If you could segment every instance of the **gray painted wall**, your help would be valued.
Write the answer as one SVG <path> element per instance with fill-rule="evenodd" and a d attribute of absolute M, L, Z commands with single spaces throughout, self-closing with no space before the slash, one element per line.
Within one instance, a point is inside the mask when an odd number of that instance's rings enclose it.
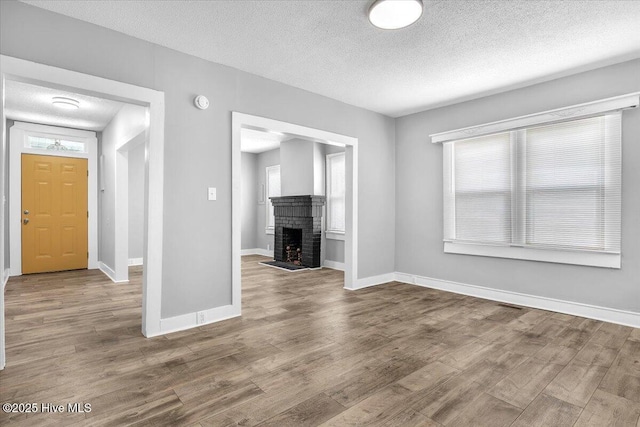
<path fill-rule="evenodd" d="M 161 316 L 165 318 L 230 304 L 231 295 L 231 111 L 238 111 L 357 137 L 360 149 L 359 250 L 358 276 L 362 278 L 394 271 L 393 247 L 395 240 L 395 210 L 392 203 L 380 205 L 379 200 L 395 200 L 395 121 L 391 118 L 251 74 L 181 53 L 94 25 L 17 2 L 0 3 L 0 53 L 7 55 L 163 91 L 165 95 L 165 165 L 163 283 Z M 196 94 L 203 94 L 213 101 L 207 111 L 197 110 L 191 102 Z M 207 186 L 218 187 L 218 201 L 206 201 Z M 374 242 L 390 249 L 383 254 L 374 247 Z M 189 209 L 190 220 L 185 222 L 185 208 Z"/>
<path fill-rule="evenodd" d="M 258 248 L 267 250 L 269 244 L 269 249 L 273 251 L 274 245 L 274 235 L 265 233 L 266 223 L 266 167 L 276 165 L 280 165 L 280 148 L 260 153 L 256 155 L 256 175 L 257 189 L 265 188 L 265 203 L 260 204 L 256 204 L 256 221 L 255 244 L 254 248 Z"/>
<path fill-rule="evenodd" d="M 102 151 L 102 131 L 96 132 L 97 145 L 98 149 L 98 160 L 97 164 L 98 170 L 98 233 L 98 261 L 102 260 L 102 250 L 100 242 L 102 241 L 102 229 L 101 225 L 103 221 L 103 212 L 102 195 L 103 181 L 102 170 L 103 166 L 101 161 Z"/>
<path fill-rule="evenodd" d="M 315 142 L 313 144 L 313 180 L 314 186 L 312 194 L 317 195 L 325 195 L 325 166 L 326 162 L 325 155 L 325 148 L 326 144 Z"/>
<path fill-rule="evenodd" d="M 144 189 L 145 147 L 143 143 L 128 152 L 128 182 L 129 186 L 128 190 L 129 232 L 129 259 L 143 257 L 144 206 Z"/>
<path fill-rule="evenodd" d="M 266 167 L 280 164 L 282 168 L 287 169 L 286 165 L 292 162 L 300 164 L 299 157 L 293 156 L 291 161 L 282 160 L 280 148 L 257 154 L 242 153 L 242 184 L 243 188 L 242 227 L 242 249 L 251 249 L 256 248 L 267 249 L 267 243 L 273 250 L 273 235 L 265 234 L 266 212 L 266 204 L 257 204 L 257 196 L 259 184 L 266 184 Z M 325 169 L 325 154 L 344 152 L 344 148 L 320 143 L 314 143 L 313 152 L 313 175 L 308 168 L 297 172 L 304 173 L 309 177 L 313 176 L 314 194 L 324 194 Z M 344 241 L 328 239 L 323 235 L 323 259 L 344 263 Z M 245 182 L 251 178 L 251 172 L 245 168 L 245 164 L 253 162 L 253 178 L 256 183 L 253 204 L 254 209 L 253 214 L 244 208 L 250 203 L 244 201 L 250 189 L 244 190 Z M 253 239 L 245 234 L 245 229 L 249 230 L 253 220 Z M 303 150 L 303 156 L 310 153 Z M 249 156 L 255 156 L 252 161 Z"/>
<path fill-rule="evenodd" d="M 618 270 L 601 268 L 450 254 L 443 254 L 442 163 L 442 145 L 430 144 L 429 135 L 431 134 L 629 93 L 640 90 L 640 60 L 635 60 L 463 103 L 411 115 L 396 120 L 396 204 L 397 208 L 395 262 L 397 271 L 412 274 L 510 291 L 618 309 L 640 312 L 640 195 L 640 108 L 623 112 L 623 144 L 622 269 Z M 362 198 L 383 199 L 373 194 L 363 194 Z M 384 242 L 379 242 L 373 248 L 384 248 Z"/>
<path fill-rule="evenodd" d="M 252 249 L 257 248 L 256 244 L 258 203 L 257 176 L 257 160 L 258 154 L 242 152 L 241 157 L 241 208 L 242 212 L 241 233 L 241 249 Z"/>
<path fill-rule="evenodd" d="M 115 160 L 117 140 L 116 133 L 111 123 L 101 132 L 102 136 L 100 147 L 103 160 L 98 162 L 100 170 L 98 176 L 104 180 L 98 184 L 100 188 L 99 195 L 99 222 L 98 226 L 99 230 L 99 260 L 110 268 L 115 271 L 115 185 L 116 177 L 115 168 L 116 170 Z"/>
<path fill-rule="evenodd" d="M 104 158 L 104 163 L 98 167 L 103 167 L 99 175 L 103 180 L 100 184 L 99 199 L 99 227 L 100 231 L 99 250 L 99 260 L 115 271 L 116 265 L 116 150 L 139 135 L 145 129 L 145 118 L 146 108 L 129 104 L 125 104 L 101 133 L 100 153 Z M 136 212 L 134 219 L 139 224 L 143 224 L 144 219 L 139 218 L 140 213 Z M 144 185 L 144 176 L 138 180 L 137 185 Z M 132 233 L 139 239 L 141 231 L 137 230 Z M 131 238 L 126 246 L 130 248 Z M 141 206 L 142 204 L 139 200 L 136 205 Z M 133 258 L 130 253 L 128 258 Z M 131 200 L 130 194 L 127 200 Z M 131 214 L 131 208 L 127 211 Z M 128 223 L 131 224 L 131 217 Z M 131 237 L 131 230 L 128 231 Z"/>
<path fill-rule="evenodd" d="M 344 241 L 340 240 L 330 239 L 325 239 L 325 259 L 331 261 L 343 263 L 345 262 L 345 246 Z"/>
<path fill-rule="evenodd" d="M 281 196 L 309 195 L 314 194 L 315 189 L 314 180 L 315 176 L 314 147 L 314 142 L 298 139 L 291 139 L 293 140 L 283 141 L 280 145 L 280 163 L 281 185 Z"/>

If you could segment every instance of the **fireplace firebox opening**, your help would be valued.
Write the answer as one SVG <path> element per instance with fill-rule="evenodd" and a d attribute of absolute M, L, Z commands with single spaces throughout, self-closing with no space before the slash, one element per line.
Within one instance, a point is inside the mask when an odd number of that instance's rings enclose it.
<path fill-rule="evenodd" d="M 284 252 L 282 255 L 282 259 L 286 262 L 296 265 L 302 265 L 302 229 L 287 228 L 283 227 L 282 237 L 283 241 L 283 248 Z"/>

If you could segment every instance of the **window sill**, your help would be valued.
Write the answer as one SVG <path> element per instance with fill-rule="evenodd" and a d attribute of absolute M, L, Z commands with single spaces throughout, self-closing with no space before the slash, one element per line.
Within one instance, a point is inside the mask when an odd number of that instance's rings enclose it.
<path fill-rule="evenodd" d="M 275 233 L 275 229 L 273 228 L 266 228 L 265 230 L 265 234 L 270 235 L 274 235 Z"/>
<path fill-rule="evenodd" d="M 330 231 L 326 231 L 325 234 L 327 239 L 334 240 L 339 240 L 344 241 L 345 239 L 345 234 L 344 232 Z"/>
<path fill-rule="evenodd" d="M 617 253 L 544 249 L 529 247 L 524 247 L 489 245 L 454 242 L 450 242 L 444 241 L 444 252 L 447 253 L 494 257 L 525 260 L 599 267 L 621 269 L 621 255 Z"/>

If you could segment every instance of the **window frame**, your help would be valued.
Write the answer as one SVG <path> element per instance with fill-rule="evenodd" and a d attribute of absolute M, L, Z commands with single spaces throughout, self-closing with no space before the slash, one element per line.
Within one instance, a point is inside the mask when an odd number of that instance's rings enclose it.
<path fill-rule="evenodd" d="M 345 223 L 345 229 L 340 229 L 331 227 L 332 224 L 331 219 L 331 205 L 334 198 L 332 193 L 331 184 L 331 164 L 335 158 L 341 157 L 344 158 L 345 166 L 345 187 L 344 194 L 342 194 L 343 205 L 346 209 L 346 153 L 344 152 L 327 154 L 325 164 L 326 188 L 325 192 L 326 196 L 326 226 L 325 235 L 327 239 L 341 240 L 345 240 L 346 226 L 346 220 Z"/>
<path fill-rule="evenodd" d="M 606 240 L 607 230 L 611 225 L 605 220 L 603 226 L 603 249 L 562 248 L 528 244 L 527 230 L 525 220 L 530 208 L 524 188 L 526 169 L 523 165 L 526 161 L 525 153 L 518 153 L 519 149 L 526 149 L 524 138 L 525 130 L 558 123 L 580 120 L 596 116 L 605 116 L 611 114 L 618 114 L 622 116 L 621 108 L 614 110 L 603 111 L 595 114 L 581 115 L 568 114 L 561 112 L 551 115 L 554 120 L 541 121 L 539 117 L 532 117 L 527 126 L 508 128 L 509 124 L 523 123 L 522 118 L 499 122 L 465 130 L 451 131 L 448 138 L 442 134 L 432 135 L 432 141 L 448 143 L 483 136 L 507 132 L 511 133 L 512 169 L 512 212 L 511 217 L 512 239 L 510 244 L 463 241 L 444 238 L 444 252 L 449 253 L 517 259 L 621 269 L 621 249 L 616 251 L 606 250 L 608 246 Z M 449 155 L 443 155 L 444 169 L 444 196 L 447 197 L 447 191 L 452 191 L 452 176 L 447 176 L 447 171 L 455 175 L 455 165 L 453 149 L 449 148 Z M 617 170 L 620 175 L 617 179 L 621 181 L 621 157 L 609 163 L 603 163 L 601 173 L 608 176 L 612 170 Z M 447 223 L 446 216 L 454 211 L 453 219 L 449 219 L 449 226 L 455 230 L 455 203 L 444 204 L 445 226 L 442 231 L 447 235 Z M 613 144 L 622 145 L 622 118 L 620 116 L 618 137 Z M 628 109 L 637 105 L 639 96 L 633 95 Z M 614 215 L 621 217 L 621 210 L 619 206 Z M 573 111 L 584 111 L 584 109 L 573 107 Z M 447 161 L 451 162 L 450 167 L 445 166 Z M 621 233 L 619 228 L 614 232 Z"/>
<path fill-rule="evenodd" d="M 275 234 L 275 218 L 273 205 L 270 199 L 271 196 L 269 191 L 270 171 L 277 170 L 281 179 L 280 168 L 280 164 L 276 165 L 268 166 L 265 169 L 265 191 L 266 195 L 265 200 L 266 213 L 265 224 L 265 234 L 271 235 Z M 271 225 L 270 223 L 273 218 L 273 224 Z M 277 195 L 272 197 L 278 197 Z"/>
<path fill-rule="evenodd" d="M 68 154 L 75 153 L 81 156 L 89 154 L 89 148 L 86 141 L 81 137 L 51 134 L 44 132 L 39 132 L 33 131 L 24 139 L 24 150 L 33 151 L 41 154 L 52 153 L 56 153 L 53 155 L 59 155 L 59 153 Z M 62 147 L 65 147 L 64 143 L 68 142 L 82 145 L 82 150 L 64 149 L 50 149 L 47 147 L 33 147 L 31 140 L 33 138 L 38 138 L 52 141 L 51 145 L 56 142 L 60 142 Z"/>

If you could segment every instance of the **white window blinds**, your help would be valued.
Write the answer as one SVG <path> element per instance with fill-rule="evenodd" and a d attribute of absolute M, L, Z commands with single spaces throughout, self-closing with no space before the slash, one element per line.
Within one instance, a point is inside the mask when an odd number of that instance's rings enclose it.
<path fill-rule="evenodd" d="M 510 243 L 511 239 L 511 190 L 510 137 L 508 132 L 444 145 L 446 150 L 450 150 L 451 182 L 447 190 L 449 208 L 454 210 L 449 213 L 447 220 L 451 222 L 446 228 L 450 231 L 446 238 L 464 241 Z"/>
<path fill-rule="evenodd" d="M 275 226 L 274 208 L 269 197 L 281 197 L 280 165 L 266 167 L 267 195 L 267 211 L 266 228 L 272 230 Z"/>
<path fill-rule="evenodd" d="M 345 153 L 331 154 L 327 156 L 327 230 L 331 232 L 336 232 L 341 233 L 345 232 L 345 191 L 346 187 L 345 180 Z"/>
<path fill-rule="evenodd" d="M 444 143 L 444 237 L 446 242 L 509 247 L 615 253 L 620 254 L 621 183 L 621 114 L 617 112 L 598 116 L 552 124 L 508 131 L 479 137 L 448 142 Z M 525 258 L 520 250 L 518 258 Z M 503 252 L 499 256 L 510 257 Z"/>
<path fill-rule="evenodd" d="M 620 192 L 621 188 L 620 151 L 620 113 L 524 130 L 526 168 L 524 173 L 526 209 L 525 216 L 526 244 L 594 250 L 620 252 Z"/>

